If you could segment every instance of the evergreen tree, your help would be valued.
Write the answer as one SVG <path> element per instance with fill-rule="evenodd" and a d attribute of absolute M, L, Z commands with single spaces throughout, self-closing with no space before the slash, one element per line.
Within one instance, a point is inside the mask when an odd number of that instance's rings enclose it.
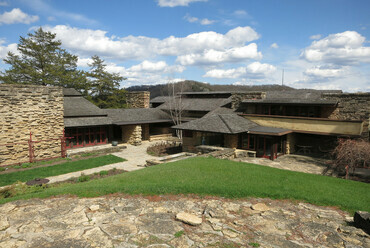
<path fill-rule="evenodd" d="M 61 48 L 61 41 L 56 40 L 56 34 L 49 32 L 45 32 L 41 27 L 33 33 L 35 34 L 29 33 L 27 38 L 21 37 L 17 48 L 19 55 L 9 52 L 7 56 L 3 61 L 11 67 L 3 73 L 0 74 L 0 81 L 11 84 L 26 84 L 47 85 L 67 87 L 72 87 L 78 90 L 87 92 L 88 88 L 86 77 L 83 71 L 77 70 L 77 65 L 78 57 L 69 53 L 64 49 Z"/>
<path fill-rule="evenodd" d="M 95 55 L 91 57 L 93 61 L 90 65 L 90 70 L 87 74 L 89 82 L 90 87 L 91 96 L 90 100 L 94 103 L 101 108 L 122 108 L 126 107 L 125 94 L 126 90 L 120 89 L 119 90 L 120 82 L 125 79 L 117 73 L 109 73 L 106 69 L 106 65 L 102 59 L 99 56 Z"/>

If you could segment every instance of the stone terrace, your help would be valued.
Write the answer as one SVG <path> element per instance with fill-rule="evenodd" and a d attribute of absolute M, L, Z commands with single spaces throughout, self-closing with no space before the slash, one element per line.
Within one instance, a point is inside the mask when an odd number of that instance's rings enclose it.
<path fill-rule="evenodd" d="M 370 247 L 370 241 L 369 236 L 361 230 L 351 226 L 352 219 L 347 213 L 328 207 L 320 207 L 305 203 L 264 199 L 228 200 L 221 198 L 203 198 L 172 196 L 162 197 L 158 196 L 144 197 L 109 196 L 97 198 L 85 199 L 63 197 L 41 200 L 37 199 L 8 203 L 0 206 L 0 247 L 130 247 L 255 247 L 259 245 L 263 247 Z M 186 224 L 176 219 L 176 215 L 181 212 L 186 212 L 192 214 L 196 222 L 201 224 L 194 226 Z"/>

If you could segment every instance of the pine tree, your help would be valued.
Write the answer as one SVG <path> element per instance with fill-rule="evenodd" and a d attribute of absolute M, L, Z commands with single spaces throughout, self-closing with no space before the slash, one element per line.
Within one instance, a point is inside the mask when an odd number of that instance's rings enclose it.
<path fill-rule="evenodd" d="M 61 48 L 61 41 L 56 40 L 56 34 L 45 31 L 41 27 L 33 33 L 29 33 L 27 38 L 21 37 L 17 48 L 19 55 L 9 52 L 7 56 L 3 61 L 11 67 L 3 73 L 0 74 L 0 81 L 11 84 L 27 84 L 46 85 L 68 87 L 72 87 L 77 89 L 86 91 L 88 87 L 85 75 L 83 71 L 77 70 L 77 65 L 78 57 L 69 53 L 64 49 Z"/>
<path fill-rule="evenodd" d="M 87 74 L 89 82 L 91 89 L 91 101 L 101 108 L 122 108 L 126 107 L 125 96 L 125 90 L 119 88 L 121 81 L 126 79 L 116 73 L 109 73 L 106 69 L 106 65 L 102 59 L 99 56 L 95 55 L 92 58 L 92 63 L 88 65 L 90 66 L 90 70 Z"/>

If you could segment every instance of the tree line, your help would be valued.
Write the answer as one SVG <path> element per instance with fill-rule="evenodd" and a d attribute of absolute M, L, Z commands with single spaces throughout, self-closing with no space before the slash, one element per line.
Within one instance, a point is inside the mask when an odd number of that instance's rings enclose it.
<path fill-rule="evenodd" d="M 92 61 L 89 65 L 89 71 L 84 71 L 77 68 L 78 57 L 70 53 L 61 47 L 61 41 L 56 39 L 56 34 L 43 30 L 41 27 L 33 33 L 29 33 L 27 38 L 21 36 L 17 48 L 17 53 L 9 52 L 3 61 L 10 66 L 4 72 L 0 72 L 0 82 L 8 84 L 16 84 L 53 86 L 57 86 L 75 89 L 81 93 L 89 100 L 101 108 L 122 108 L 126 107 L 125 94 L 125 90 L 120 88 L 120 82 L 126 79 L 117 73 L 108 73 L 105 62 L 99 56 L 95 55 L 91 57 Z"/>

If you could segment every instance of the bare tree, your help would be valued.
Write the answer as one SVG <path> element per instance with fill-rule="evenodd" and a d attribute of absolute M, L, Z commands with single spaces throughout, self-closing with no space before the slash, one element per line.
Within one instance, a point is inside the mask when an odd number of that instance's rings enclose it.
<path fill-rule="evenodd" d="M 362 140 L 343 139 L 339 139 L 337 147 L 333 150 L 334 159 L 333 163 L 334 169 L 346 169 L 346 179 L 348 179 L 350 170 L 354 173 L 355 169 L 361 167 L 365 167 L 369 165 L 370 159 L 370 144 L 368 141 Z"/>
<path fill-rule="evenodd" d="M 169 82 L 167 86 L 168 86 L 168 91 L 169 101 L 168 99 L 169 112 L 172 120 L 175 125 L 178 125 L 182 123 L 182 117 L 184 109 L 183 103 L 182 100 L 182 94 L 184 87 L 184 83 L 182 82 L 179 83 Z M 180 130 L 176 130 L 176 135 L 182 142 L 182 131 Z M 178 90 L 174 90 L 176 85 L 180 87 L 179 88 Z"/>

